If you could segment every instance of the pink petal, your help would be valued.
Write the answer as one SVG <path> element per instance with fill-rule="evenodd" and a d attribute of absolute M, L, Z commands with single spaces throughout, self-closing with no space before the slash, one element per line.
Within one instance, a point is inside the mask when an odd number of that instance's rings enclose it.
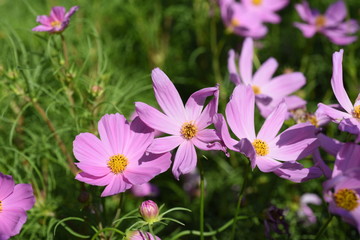
<path fill-rule="evenodd" d="M 317 135 L 318 141 L 319 139 L 320 147 L 322 148 L 328 153 L 334 156 L 336 156 L 338 152 L 343 145 L 344 143 L 341 142 L 335 139 L 333 139 L 321 133 Z"/>
<path fill-rule="evenodd" d="M 229 49 L 228 56 L 228 70 L 230 74 L 234 74 L 237 75 L 237 71 L 235 57 L 236 55 L 234 50 L 232 48 L 230 51 Z"/>
<path fill-rule="evenodd" d="M 94 135 L 90 133 L 82 133 L 77 135 L 73 143 L 73 151 L 74 155 L 77 160 L 86 164 L 94 166 L 105 167 L 109 157 L 113 155 L 110 151 L 105 148 L 103 143 Z"/>
<path fill-rule="evenodd" d="M 360 134 L 360 123 L 358 119 L 356 118 L 346 118 L 348 119 L 343 119 L 339 124 L 339 129 L 342 131 L 348 132 L 353 134 L 358 135 Z"/>
<path fill-rule="evenodd" d="M 32 31 L 40 32 L 44 32 L 49 31 L 50 33 L 53 29 L 53 27 L 46 26 L 40 25 L 38 26 L 33 28 Z"/>
<path fill-rule="evenodd" d="M 246 138 L 242 138 L 235 146 L 235 148 L 238 150 L 235 150 L 243 154 L 250 159 L 250 162 L 253 170 L 256 166 L 256 163 L 257 157 L 253 146 L 251 142 Z"/>
<path fill-rule="evenodd" d="M 177 121 L 173 121 L 172 119 L 160 112 L 156 109 L 144 103 L 140 102 L 136 102 L 135 104 L 137 113 L 142 121 L 147 125 L 150 127 L 160 131 L 166 133 L 179 136 L 180 134 L 181 127 L 184 122 L 181 123 Z"/>
<path fill-rule="evenodd" d="M 319 145 L 317 141 L 317 138 L 308 138 L 301 141 L 287 145 L 285 144 L 281 146 L 275 146 L 271 145 L 271 150 L 269 156 L 273 157 L 275 159 L 283 161 L 292 161 L 299 160 L 311 154 Z"/>
<path fill-rule="evenodd" d="M 79 7 L 78 6 L 74 6 L 71 8 L 70 9 L 65 15 L 64 18 L 65 20 L 69 20 L 70 17 L 77 11 L 78 11 Z"/>
<path fill-rule="evenodd" d="M 110 168 L 106 165 L 100 166 L 98 164 L 94 164 L 87 162 L 79 162 L 74 164 L 76 165 L 76 166 L 84 172 L 85 172 L 94 176 L 101 177 L 110 173 L 111 172 Z"/>
<path fill-rule="evenodd" d="M 198 91 L 192 94 L 189 98 L 185 106 L 185 110 L 187 114 L 187 120 L 192 120 L 197 119 L 200 115 L 204 107 L 205 103 L 205 101 L 208 97 L 218 95 L 219 89 L 218 87 L 208 87 L 210 88 L 205 88 Z M 217 110 L 217 105 L 212 114 L 213 115 L 215 114 Z"/>
<path fill-rule="evenodd" d="M 257 138 L 262 140 L 266 142 L 272 141 L 275 137 L 281 128 L 283 123 L 284 122 L 287 115 L 287 108 L 284 102 L 283 102 L 278 105 L 278 106 L 269 116 L 265 121 L 259 132 L 257 136 Z"/>
<path fill-rule="evenodd" d="M 281 75 L 274 78 L 261 88 L 263 93 L 267 95 L 271 96 L 274 98 L 281 98 L 290 94 L 298 90 L 304 85 L 306 81 L 304 76 L 302 73 L 298 72 L 293 72 L 295 73 L 290 73 Z"/>
<path fill-rule="evenodd" d="M 290 95 L 292 96 L 288 96 L 284 97 L 285 103 L 287 105 L 287 109 L 290 110 L 296 109 L 298 108 L 305 107 L 306 105 L 306 101 L 299 97 L 294 95 Z"/>
<path fill-rule="evenodd" d="M 31 184 L 16 184 L 14 188 L 14 189 L 13 193 L 6 198 L 2 200 L 3 204 L 5 205 L 12 206 L 17 208 L 21 208 L 25 210 L 29 210 L 34 206 L 35 200 L 32 187 Z"/>
<path fill-rule="evenodd" d="M 207 127 L 213 123 L 213 118 L 216 113 L 217 115 L 218 107 L 219 96 L 218 85 L 217 87 L 217 91 L 214 92 L 214 96 L 213 98 L 207 105 L 201 113 L 199 117 L 195 120 L 195 124 L 197 125 L 198 129 L 198 130 L 202 130 Z"/>
<path fill-rule="evenodd" d="M 254 118 L 255 96 L 251 86 L 238 85 L 234 90 L 230 100 L 226 107 L 226 116 L 230 127 L 235 134 L 239 138 L 243 138 L 243 137 L 247 138 L 251 141 L 255 139 Z"/>
<path fill-rule="evenodd" d="M 102 191 L 101 197 L 104 197 L 114 195 L 124 191 L 132 187 L 132 184 L 125 182 L 121 173 L 117 175 L 113 175 L 113 176 L 110 183 L 106 187 L 103 192 Z"/>
<path fill-rule="evenodd" d="M 155 95 L 158 103 L 166 115 L 170 117 L 174 121 L 178 121 L 182 124 L 185 120 L 185 111 L 183 103 L 179 94 L 174 85 L 163 71 L 156 67 L 152 72 L 152 78 Z"/>
<path fill-rule="evenodd" d="M 350 114 L 352 113 L 353 106 L 344 88 L 343 81 L 342 66 L 343 52 L 342 48 L 339 52 L 335 52 L 333 55 L 333 73 L 331 81 L 331 85 L 334 93 L 338 101 L 343 108 Z"/>
<path fill-rule="evenodd" d="M 153 153 L 157 154 L 162 153 L 168 152 L 172 150 L 178 146 L 183 142 L 186 141 L 183 137 L 179 136 L 165 136 L 167 137 L 158 138 L 154 139 L 154 140 L 150 146 L 148 147 L 147 151 Z"/>
<path fill-rule="evenodd" d="M 243 83 L 247 84 L 251 83 L 252 79 L 252 73 L 253 57 L 253 53 L 254 49 L 253 44 L 253 40 L 250 38 L 246 38 L 243 43 L 243 45 L 240 57 L 239 64 L 239 70 L 241 78 L 243 82 Z"/>
<path fill-rule="evenodd" d="M 344 119 L 348 118 L 352 118 L 352 115 L 346 112 L 340 111 L 333 108 L 324 104 L 320 103 L 318 105 L 319 110 L 320 108 L 322 112 L 332 119 L 332 121 L 336 122 L 337 123 L 341 122 Z"/>
<path fill-rule="evenodd" d="M 13 192 L 15 184 L 13 180 L 12 176 L 8 175 L 3 175 L 5 174 L 0 173 L 0 201 L 4 200 L 7 197 Z"/>
<path fill-rule="evenodd" d="M 324 175 L 327 179 L 331 178 L 332 172 L 332 171 L 325 163 L 322 158 L 318 149 L 316 149 L 313 153 L 313 160 L 316 166 L 320 168 L 322 171 Z"/>
<path fill-rule="evenodd" d="M 198 148 L 204 151 L 210 151 L 214 150 L 221 151 L 225 152 L 227 155 L 226 148 L 226 147 L 221 144 L 222 143 L 216 142 L 211 143 L 202 141 L 196 137 L 195 137 L 190 140 L 197 148 Z"/>
<path fill-rule="evenodd" d="M 172 154 L 168 153 L 165 153 L 163 154 L 152 154 L 144 155 L 139 161 L 137 165 L 128 166 L 123 173 L 125 178 L 127 179 L 129 183 L 136 185 L 144 184 L 144 183 L 148 182 L 157 175 L 165 171 L 170 167 L 171 163 L 170 159 Z"/>
<path fill-rule="evenodd" d="M 178 181 L 180 175 L 188 173 L 195 169 L 197 161 L 197 157 L 194 145 L 189 141 L 184 141 L 179 147 L 175 156 L 175 157 L 172 170 L 173 174 Z"/>
<path fill-rule="evenodd" d="M 50 17 L 57 21 L 62 22 L 64 21 L 64 18 L 66 10 L 65 7 L 57 6 L 58 7 L 53 7 L 50 13 Z"/>
<path fill-rule="evenodd" d="M 76 180 L 81 181 L 88 184 L 98 186 L 103 186 L 108 185 L 111 181 L 114 175 L 112 172 L 111 174 L 111 172 L 104 176 L 96 176 L 89 174 L 85 172 L 81 172 L 77 174 L 75 178 Z"/>
<path fill-rule="evenodd" d="M 277 169 L 283 165 L 284 164 L 275 160 L 270 157 L 262 156 L 256 156 L 256 164 L 258 167 L 260 171 L 265 172 L 272 172 Z"/>
<path fill-rule="evenodd" d="M 355 169 L 359 169 L 360 167 L 360 146 L 356 144 L 352 143 L 345 143 L 340 149 L 336 157 L 336 159 L 333 172 L 333 176 L 335 176 L 348 170 Z"/>
<path fill-rule="evenodd" d="M 294 25 L 296 27 L 301 30 L 304 36 L 304 37 L 309 38 L 313 37 L 315 35 L 316 31 L 317 31 L 315 26 L 306 24 L 300 23 L 295 22 Z"/>
<path fill-rule="evenodd" d="M 20 208 L 9 208 L 3 207 L 3 208 L 0 215 L 0 234 L 2 234 L 10 236 L 17 235 L 20 231 L 22 225 L 26 220 L 26 214 L 24 210 Z"/>
<path fill-rule="evenodd" d="M 45 15 L 41 15 L 37 17 L 36 21 L 41 24 L 46 26 L 52 28 L 51 25 L 52 19 L 49 17 Z"/>
<path fill-rule="evenodd" d="M 214 118 L 214 123 L 216 130 L 217 133 L 220 137 L 224 143 L 230 150 L 237 151 L 234 147 L 238 142 L 236 140 L 232 139 L 228 130 L 225 119 L 224 119 L 223 115 L 219 114 L 216 114 Z"/>
<path fill-rule="evenodd" d="M 145 184 L 138 185 L 134 185 L 131 189 L 132 194 L 137 197 L 143 197 L 147 196 L 152 197 L 158 196 L 159 192 L 159 190 L 157 186 L 153 184 L 149 183 L 143 183 Z"/>
<path fill-rule="evenodd" d="M 212 129 L 203 129 L 196 134 L 196 138 L 197 138 L 201 141 L 211 143 L 215 141 L 220 141 L 220 139 L 216 132 L 216 130 Z"/>
<path fill-rule="evenodd" d="M 313 16 L 311 12 L 311 10 L 308 3 L 305 1 L 300 4 L 295 4 L 296 11 L 297 11 L 302 20 L 308 22 L 312 20 Z"/>
<path fill-rule="evenodd" d="M 340 22 L 344 20 L 347 14 L 345 3 L 341 0 L 330 5 L 328 9 L 326 10 L 325 17 L 330 19 L 335 22 Z"/>
<path fill-rule="evenodd" d="M 269 82 L 276 70 L 278 66 L 277 60 L 273 58 L 269 58 L 268 60 L 261 65 L 254 75 L 253 80 L 253 85 L 259 86 L 259 87 Z"/>
<path fill-rule="evenodd" d="M 274 171 L 275 174 L 282 178 L 298 183 L 304 182 L 312 179 L 321 177 L 323 173 L 319 167 L 314 167 L 306 168 L 302 165 L 300 163 L 294 162 L 296 163 L 285 162 L 282 166 Z"/>

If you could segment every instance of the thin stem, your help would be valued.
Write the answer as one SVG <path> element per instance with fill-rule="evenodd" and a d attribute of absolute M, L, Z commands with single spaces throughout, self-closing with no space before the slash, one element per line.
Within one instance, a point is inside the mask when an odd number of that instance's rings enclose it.
<path fill-rule="evenodd" d="M 156 236 L 155 235 L 151 224 L 148 225 L 149 229 L 149 230 L 154 240 L 156 240 Z"/>
<path fill-rule="evenodd" d="M 244 172 L 244 178 L 241 189 L 240 191 L 236 209 L 234 219 L 235 219 L 233 223 L 231 235 L 231 238 L 229 239 L 235 239 L 235 232 L 236 228 L 237 218 L 238 215 L 240 210 L 241 204 L 243 197 L 244 191 L 247 185 L 248 179 L 248 172 L 250 168 L 249 164 L 246 165 Z"/>
<path fill-rule="evenodd" d="M 202 164 L 201 159 L 199 159 L 199 163 L 200 179 L 200 240 L 204 240 L 204 170 Z"/>
<path fill-rule="evenodd" d="M 63 53 L 65 63 L 64 64 L 67 69 L 69 63 L 68 58 L 68 52 L 66 43 L 65 38 L 63 34 L 60 34 L 61 38 Z"/>
<path fill-rule="evenodd" d="M 236 219 L 234 218 L 230 220 L 222 226 L 216 230 L 208 232 L 203 232 L 203 235 L 206 236 L 213 236 L 217 234 L 222 232 L 232 225 L 234 221 L 250 218 L 251 217 L 245 216 L 238 216 Z M 192 230 L 187 230 L 179 233 L 173 237 L 172 236 L 171 240 L 175 240 L 183 236 L 188 235 L 194 235 L 199 236 L 201 235 L 200 231 Z"/>
<path fill-rule="evenodd" d="M 332 220 L 333 219 L 333 215 L 331 215 L 328 219 L 323 225 L 319 231 L 316 235 L 314 240 L 316 240 L 320 239 L 320 238 L 324 231 L 325 231 Z"/>

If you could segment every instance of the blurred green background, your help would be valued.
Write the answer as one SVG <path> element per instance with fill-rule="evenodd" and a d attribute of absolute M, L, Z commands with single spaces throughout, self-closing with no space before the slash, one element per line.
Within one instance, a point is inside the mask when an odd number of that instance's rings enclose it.
<path fill-rule="evenodd" d="M 194 91 L 220 83 L 221 93 L 220 112 L 222 112 L 234 86 L 228 79 L 227 66 L 228 49 L 241 50 L 243 38 L 235 35 L 227 34 L 220 18 L 217 0 L 131 0 L 127 1 L 81 0 L 74 1 L 0 0 L 0 69 L 1 73 L 0 104 L 0 171 L 14 176 L 15 182 L 32 183 L 37 199 L 36 205 L 28 214 L 28 220 L 21 233 L 13 239 L 79 239 L 71 231 L 87 236 L 94 234 L 90 226 L 110 226 L 119 203 L 119 196 L 100 199 L 101 188 L 85 185 L 75 180 L 68 166 L 68 161 L 76 161 L 72 155 L 72 142 L 77 134 L 84 132 L 96 133 L 97 122 L 103 114 L 119 112 L 129 117 L 134 110 L 134 101 L 142 101 L 155 106 L 150 74 L 153 68 L 160 67 L 175 84 L 184 100 Z M 258 42 L 257 56 L 261 63 L 271 56 L 279 61 L 278 75 L 289 69 L 303 72 L 307 79 L 307 85 L 296 94 L 308 101 L 309 111 L 316 111 L 317 102 L 336 103 L 330 84 L 332 69 L 331 54 L 343 47 L 345 51 L 343 64 L 345 86 L 353 102 L 359 92 L 360 41 L 344 47 L 333 45 L 325 36 L 317 35 L 311 39 L 305 39 L 300 31 L 293 26 L 293 21 L 300 21 L 293 5 L 301 1 L 292 1 L 280 14 L 283 21 L 277 25 L 268 24 L 269 34 Z M 266 209 L 272 204 L 285 210 L 285 218 L 290 227 L 291 239 L 311 239 L 328 217 L 327 205 L 312 206 L 319 221 L 314 225 L 306 226 L 296 213 L 299 206 L 299 198 L 303 193 L 312 192 L 322 196 L 322 177 L 299 185 L 256 170 L 249 174 L 250 180 L 241 209 L 240 215 L 249 215 L 251 219 L 239 221 L 236 236 L 240 239 L 265 239 L 263 223 Z M 207 230 L 216 229 L 233 217 L 247 161 L 234 153 L 229 160 L 221 153 L 198 152 L 207 156 L 205 167 L 206 189 L 205 221 Z M 184 192 L 181 181 L 176 181 L 168 171 L 151 181 L 160 187 L 160 196 L 154 199 L 159 205 L 164 204 L 166 209 L 177 206 L 191 208 L 192 214 L 176 213 L 171 215 L 185 223 L 185 228 L 172 222 L 157 234 L 163 239 L 169 239 L 175 233 L 185 229 L 198 229 L 199 199 Z M 69 64 L 65 67 L 60 35 L 32 32 L 37 15 L 48 15 L 52 6 L 64 6 L 68 9 L 75 5 L 80 6 L 64 35 L 69 55 Z M 335 217 L 322 239 L 356 239 L 360 236 L 354 228 Z M 123 195 L 122 214 L 138 207 L 143 199 L 135 198 L 128 192 Z M 360 19 L 360 1 L 348 0 L 347 4 L 350 18 Z M 332 1 L 310 1 L 311 6 L 323 12 Z M 333 124 L 324 130 L 335 138 L 340 133 Z M 54 235 L 54 226 L 61 220 L 69 217 L 76 217 L 83 220 L 72 220 L 59 224 Z M 212 239 L 228 239 L 229 229 Z M 274 239 L 286 239 L 286 235 L 274 234 Z M 334 158 L 324 155 L 327 162 L 331 165 Z M 193 236 L 187 236 L 181 239 L 198 239 Z M 340 139 L 345 140 L 347 135 L 340 135 Z M 120 227 L 126 229 L 126 223 Z"/>

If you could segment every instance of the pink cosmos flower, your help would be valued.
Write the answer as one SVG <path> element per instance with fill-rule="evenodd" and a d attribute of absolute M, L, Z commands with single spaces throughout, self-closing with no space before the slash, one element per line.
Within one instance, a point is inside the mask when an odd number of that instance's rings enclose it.
<path fill-rule="evenodd" d="M 338 51 L 333 54 L 333 72 L 331 82 L 332 88 L 336 98 L 344 110 L 345 111 L 341 111 L 330 106 L 325 105 L 321 103 L 317 106 L 327 115 L 331 118 L 334 123 L 339 123 L 339 130 L 344 131 L 357 135 L 357 141 L 360 141 L 360 93 L 354 103 L 352 104 L 344 88 L 343 82 L 342 69 L 343 50 Z"/>
<path fill-rule="evenodd" d="M 217 141 L 220 141 L 214 129 L 207 129 L 208 126 L 212 124 L 212 117 L 217 113 L 219 91 L 218 86 L 202 89 L 192 94 L 184 106 L 179 94 L 173 84 L 163 71 L 157 68 L 152 71 L 153 87 L 157 101 L 165 114 L 150 106 L 141 102 L 135 102 L 136 110 L 141 120 L 154 129 L 170 135 L 165 137 L 155 139 L 147 150 L 153 153 L 162 153 L 170 151 L 178 146 L 177 154 L 176 152 L 172 171 L 177 180 L 181 174 L 185 174 L 190 172 L 196 167 L 197 159 L 196 151 L 194 146 L 202 150 L 224 150 L 224 147 Z M 211 96 L 215 97 L 204 108 L 205 100 Z"/>
<path fill-rule="evenodd" d="M 306 193 L 302 195 L 300 199 L 300 207 L 297 213 L 300 218 L 304 218 L 305 219 L 305 223 L 306 225 L 310 225 L 316 223 L 316 217 L 313 211 L 308 205 L 308 204 L 321 205 L 322 201 L 320 197 L 318 195 L 311 193 Z"/>
<path fill-rule="evenodd" d="M 72 7 L 67 14 L 65 7 L 59 6 L 55 7 L 53 7 L 51 11 L 49 16 L 44 15 L 38 16 L 36 21 L 42 25 L 40 25 L 32 29 L 32 31 L 45 32 L 55 33 L 59 33 L 65 30 L 69 24 L 71 16 L 80 8 L 77 6 Z"/>
<path fill-rule="evenodd" d="M 26 211 L 31 209 L 35 202 L 35 198 L 33 194 L 33 190 L 31 184 L 15 184 L 13 180 L 12 176 L 6 175 L 0 173 L 0 239 L 3 240 L 9 239 L 12 236 L 19 234 L 21 229 L 23 225 L 27 219 Z"/>
<path fill-rule="evenodd" d="M 335 164 L 331 179 L 327 180 L 323 185 L 324 191 L 324 198 L 329 204 L 329 209 L 331 213 L 341 216 L 344 221 L 356 227 L 360 233 L 360 157 L 359 159 L 360 151 L 360 146 L 353 143 L 345 143 L 338 153 L 335 162 Z"/>
<path fill-rule="evenodd" d="M 284 102 L 280 103 L 278 107 L 271 113 L 264 123 L 257 135 L 255 133 L 254 116 L 255 95 L 251 86 L 240 85 L 235 88 L 231 98 L 226 107 L 226 115 L 229 126 L 235 135 L 242 140 L 238 141 L 231 138 L 226 125 L 224 117 L 220 114 L 216 115 L 215 125 L 218 132 L 227 147 L 232 150 L 243 153 L 250 159 L 252 168 L 258 166 L 261 171 L 266 172 L 280 171 L 282 173 L 274 172 L 282 177 L 294 181 L 299 181 L 304 178 L 307 178 L 310 172 L 303 174 L 301 178 L 298 173 L 305 173 L 299 170 L 304 168 L 301 164 L 296 162 L 311 153 L 317 146 L 317 140 L 314 133 L 316 128 L 312 125 L 307 123 L 297 124 L 277 135 L 286 117 L 287 110 Z"/>
<path fill-rule="evenodd" d="M 147 232 L 140 231 L 138 230 L 139 231 L 134 231 L 127 235 L 126 240 L 162 240 L 159 237 L 155 236 L 155 238 L 153 237 L 151 233 Z"/>
<path fill-rule="evenodd" d="M 274 12 L 283 9 L 289 2 L 289 0 L 241 0 L 241 2 L 245 7 L 247 9 L 252 12 L 262 20 L 262 21 L 272 23 L 279 23 L 282 19 Z"/>
<path fill-rule="evenodd" d="M 148 146 L 152 143 L 154 135 L 154 131 L 143 123 L 139 118 L 135 118 L 131 123 L 127 122 L 124 116 L 117 113 L 103 116 L 98 124 L 98 128 L 100 139 L 90 133 L 82 133 L 77 136 L 73 143 L 73 151 L 76 158 L 79 162 L 75 164 L 83 171 L 76 175 L 77 180 L 93 185 L 102 186 L 107 186 L 101 195 L 102 197 L 116 194 L 124 191 L 130 188 L 134 185 L 140 185 L 149 181 L 157 175 L 167 170 L 171 166 L 170 153 L 159 154 L 145 153 Z"/>
<path fill-rule="evenodd" d="M 305 84 L 306 80 L 303 74 L 299 72 L 294 72 L 281 75 L 274 78 L 272 77 L 278 66 L 278 62 L 273 58 L 269 58 L 253 75 L 253 66 L 254 44 L 252 38 L 246 38 L 244 42 L 237 66 L 235 58 L 235 52 L 232 50 L 229 51 L 228 68 L 230 75 L 230 79 L 237 85 L 243 84 L 247 85 L 251 85 L 253 90 L 256 95 L 256 103 L 263 117 L 267 117 L 278 105 L 285 97 L 285 102 L 289 110 L 295 109 L 304 106 L 307 102 L 296 96 L 287 96 L 290 94 L 298 90 Z"/>
<path fill-rule="evenodd" d="M 310 8 L 308 2 L 304 1 L 300 4 L 296 4 L 295 7 L 298 13 L 302 20 L 307 23 L 294 23 L 295 27 L 299 28 L 303 34 L 306 38 L 310 38 L 314 36 L 317 31 L 329 38 L 331 42 L 340 45 L 346 45 L 351 43 L 357 40 L 357 36 L 350 36 L 359 30 L 359 26 L 356 20 L 350 19 L 352 20 L 344 21 L 347 14 L 346 6 L 344 2 L 340 0 L 330 5 L 325 14 L 321 14 L 316 10 Z"/>
<path fill-rule="evenodd" d="M 138 197 L 142 197 L 149 196 L 154 197 L 159 195 L 159 188 L 155 185 L 151 183 L 148 182 L 140 185 L 135 185 L 131 188 L 131 192 L 134 196 Z"/>
<path fill-rule="evenodd" d="M 219 3 L 221 14 L 222 19 L 226 27 L 228 32 L 233 32 L 238 35 L 252 37 L 257 38 L 261 38 L 265 36 L 268 30 L 266 26 L 262 22 L 260 18 L 254 13 L 250 11 L 242 4 L 233 0 L 220 0 Z"/>

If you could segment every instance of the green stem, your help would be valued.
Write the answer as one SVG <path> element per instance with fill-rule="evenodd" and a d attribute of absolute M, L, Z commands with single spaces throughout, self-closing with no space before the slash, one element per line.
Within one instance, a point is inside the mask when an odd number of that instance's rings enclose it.
<path fill-rule="evenodd" d="M 331 215 L 328 219 L 323 225 L 316 235 L 314 240 L 316 240 L 320 239 L 320 238 L 324 231 L 325 231 L 332 220 L 333 219 L 333 215 Z"/>
<path fill-rule="evenodd" d="M 148 225 L 149 229 L 149 230 L 154 240 L 156 239 L 156 236 L 155 235 L 151 224 Z"/>
<path fill-rule="evenodd" d="M 245 169 L 244 172 L 244 178 L 240 192 L 234 217 L 234 221 L 232 227 L 231 238 L 229 239 L 235 239 L 235 234 L 237 219 L 240 209 L 242 200 L 243 198 L 244 191 L 247 185 L 248 179 L 248 173 L 250 168 L 250 164 L 251 163 L 247 164 Z"/>
<path fill-rule="evenodd" d="M 63 52 L 64 58 L 65 63 L 64 64 L 67 69 L 69 63 L 68 58 L 68 54 L 67 47 L 64 35 L 62 34 L 60 34 L 61 38 Z"/>
<path fill-rule="evenodd" d="M 117 233 L 123 236 L 125 236 L 125 233 L 115 228 L 103 228 L 100 230 L 95 234 L 93 236 L 91 239 L 91 240 L 95 240 L 101 233 L 108 231 L 112 231 Z"/>
<path fill-rule="evenodd" d="M 204 240 L 204 172 L 202 164 L 200 158 L 199 162 L 200 180 L 200 239 L 203 240 Z"/>
<path fill-rule="evenodd" d="M 232 225 L 234 221 L 250 218 L 247 216 L 238 216 L 236 219 L 234 218 L 230 220 L 222 226 L 216 230 L 208 232 L 203 232 L 203 236 L 213 236 L 217 234 L 222 232 Z M 171 240 L 175 240 L 183 236 L 188 235 L 193 235 L 200 236 L 201 234 L 201 232 L 200 231 L 192 230 L 185 230 L 172 237 Z"/>

